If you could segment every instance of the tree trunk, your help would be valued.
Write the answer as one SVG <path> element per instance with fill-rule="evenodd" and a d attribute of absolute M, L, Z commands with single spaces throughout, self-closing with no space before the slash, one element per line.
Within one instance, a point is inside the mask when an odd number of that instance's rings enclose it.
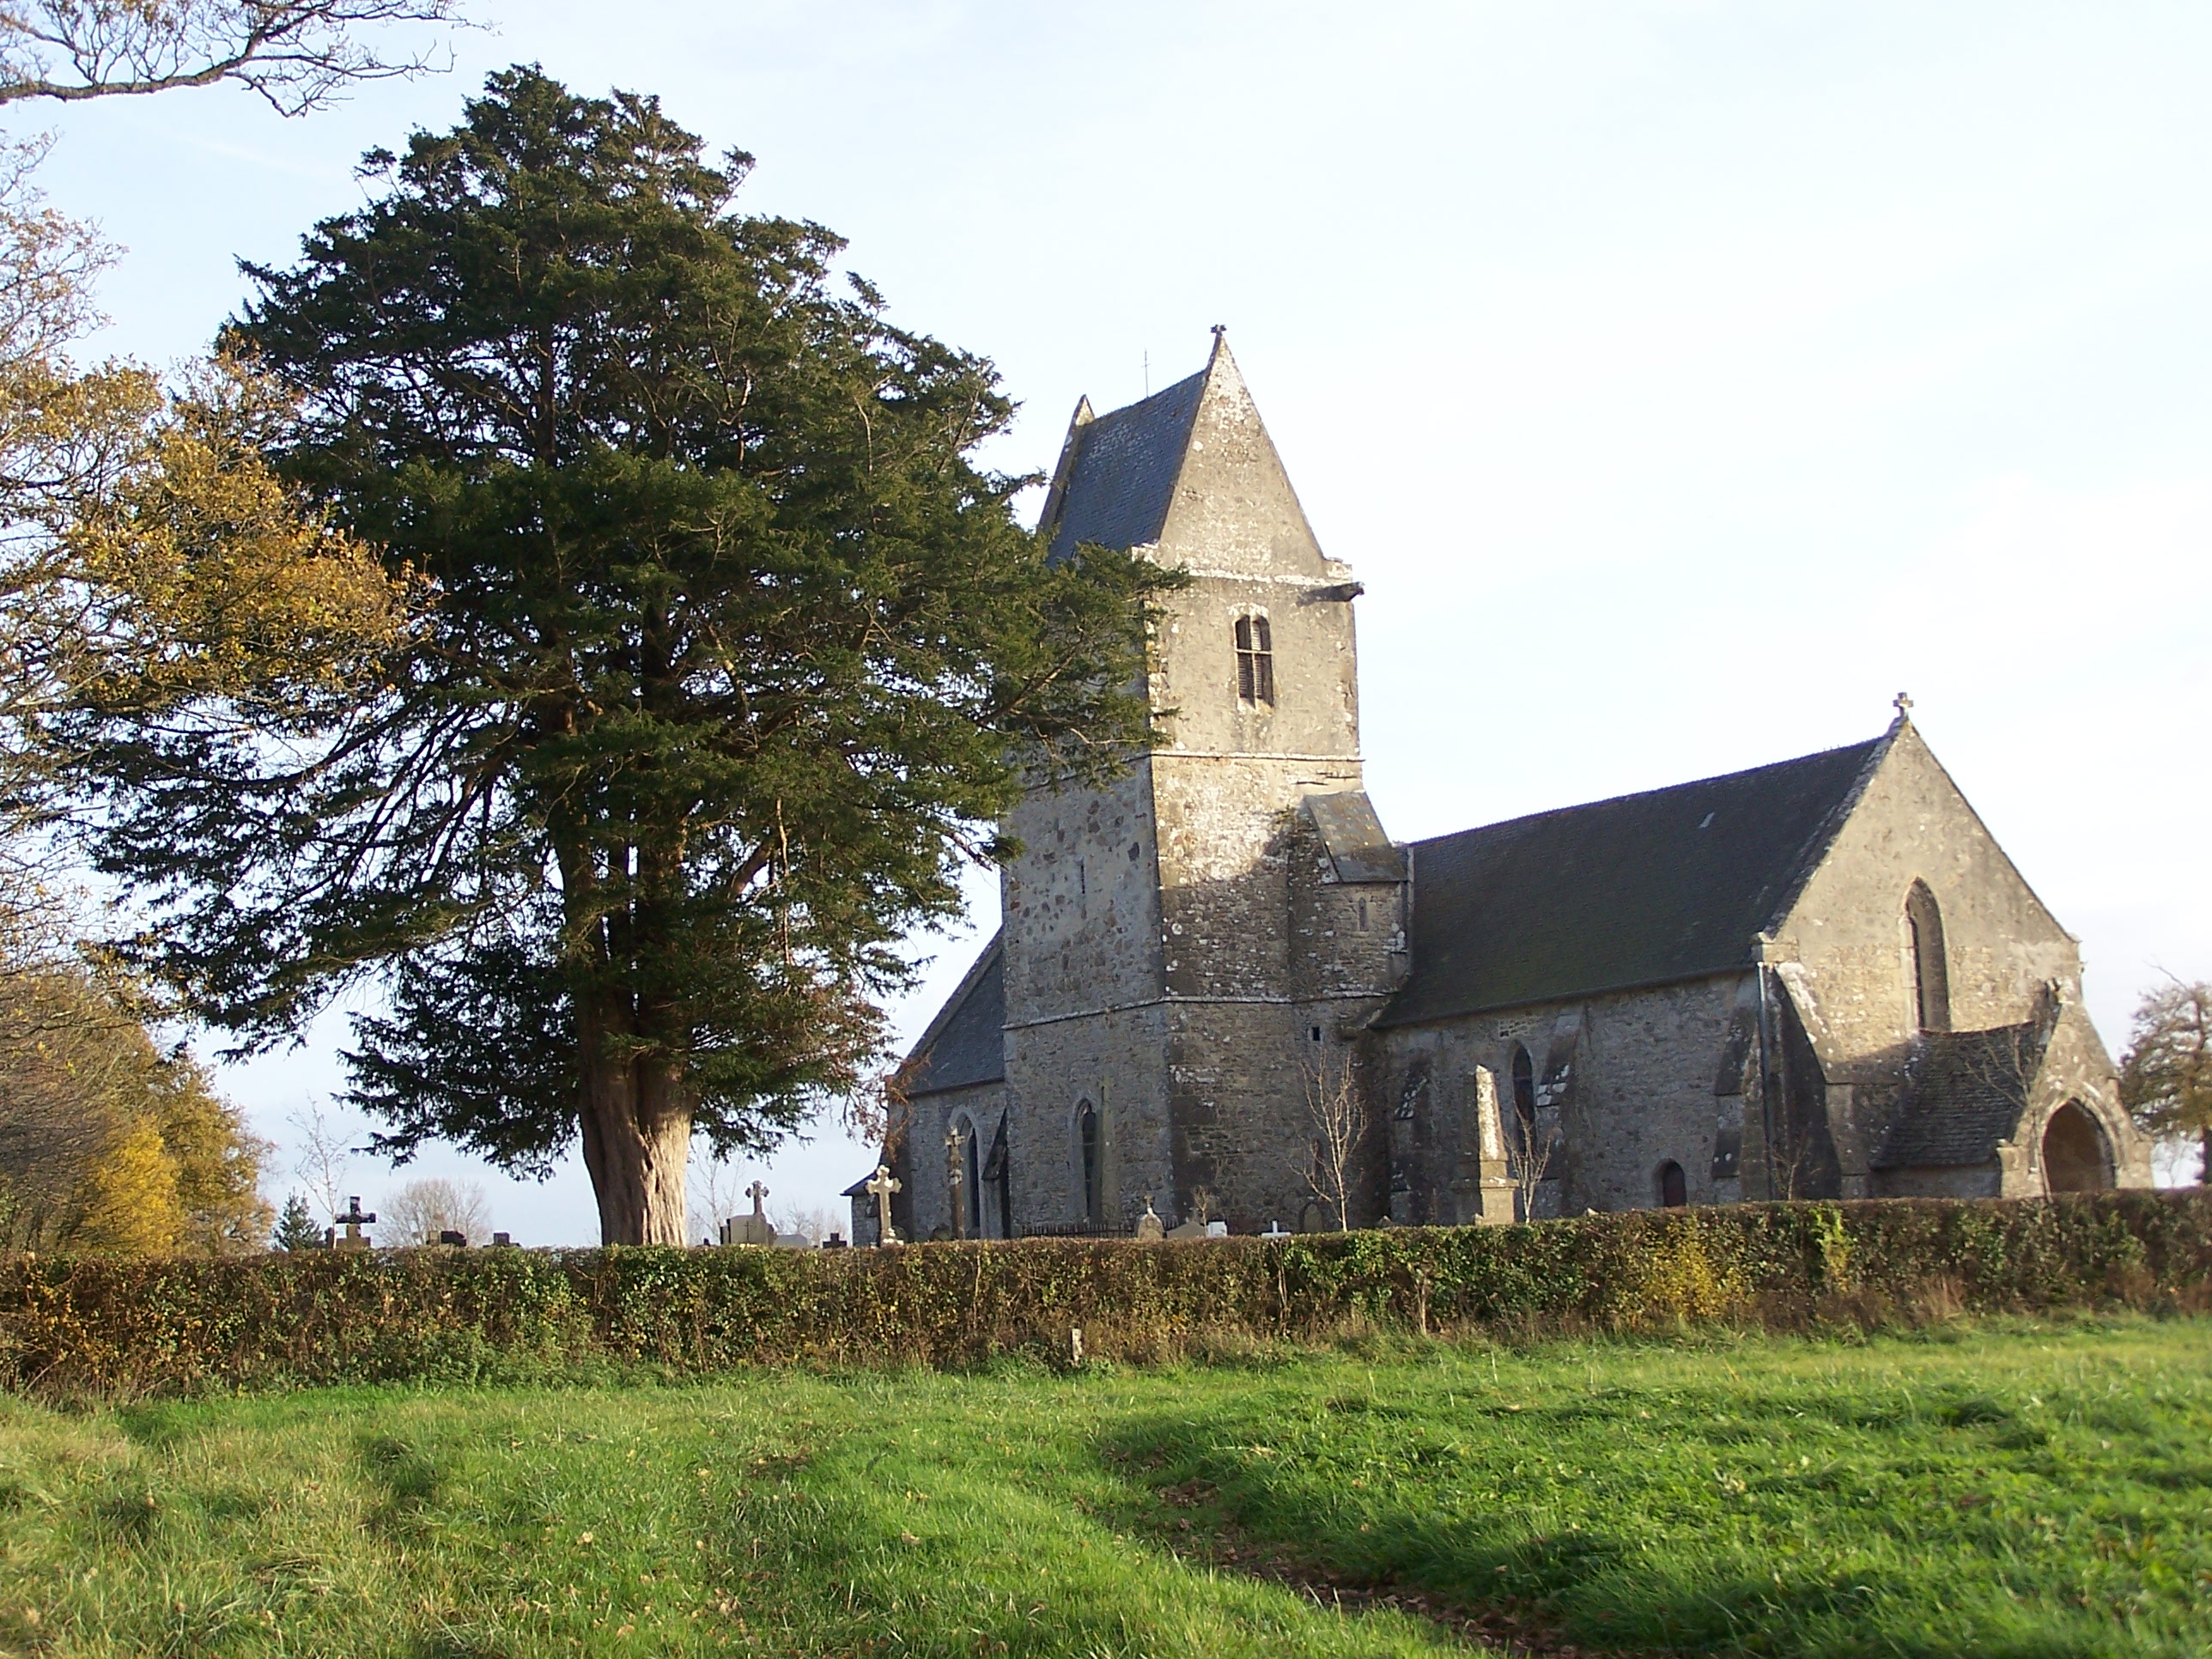
<path fill-rule="evenodd" d="M 686 1173 L 692 1121 L 680 1097 L 673 1065 L 643 1055 L 616 1060 L 592 1054 L 586 1058 L 581 1126 L 583 1155 L 599 1205 L 603 1244 L 685 1244 L 687 1219 Z"/>
<path fill-rule="evenodd" d="M 2200 1185 L 2212 1188 L 2212 1127 L 2208 1127 L 2203 1132 L 2201 1146 L 2203 1165 L 2200 1174 Z"/>

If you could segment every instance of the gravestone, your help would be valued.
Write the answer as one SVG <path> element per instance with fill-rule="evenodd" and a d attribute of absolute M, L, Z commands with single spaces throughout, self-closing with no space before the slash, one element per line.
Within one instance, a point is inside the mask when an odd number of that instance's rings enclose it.
<path fill-rule="evenodd" d="M 895 1245 L 900 1242 L 892 1224 L 891 1212 L 891 1196 L 902 1189 L 902 1183 L 892 1175 L 886 1164 L 879 1164 L 874 1175 L 864 1184 L 863 1191 L 878 1200 L 879 1225 L 878 1245 Z"/>
<path fill-rule="evenodd" d="M 358 1195 L 349 1196 L 348 1212 L 335 1218 L 336 1222 L 346 1229 L 343 1237 L 336 1237 L 336 1229 L 332 1230 L 331 1248 L 343 1251 L 362 1251 L 372 1248 L 372 1241 L 362 1233 L 362 1226 L 376 1222 L 377 1217 L 374 1212 L 362 1212 Z"/>
<path fill-rule="evenodd" d="M 1156 1242 L 1164 1237 L 1164 1224 L 1162 1218 L 1154 1212 L 1151 1194 L 1146 1194 L 1146 1210 L 1136 1222 L 1135 1237 L 1139 1242 Z"/>
<path fill-rule="evenodd" d="M 777 1243 L 776 1229 L 764 1215 L 763 1202 L 770 1190 L 757 1178 L 747 1189 L 746 1195 L 753 1200 L 753 1210 L 750 1215 L 728 1218 L 722 1224 L 720 1242 L 726 1245 L 772 1246 Z"/>

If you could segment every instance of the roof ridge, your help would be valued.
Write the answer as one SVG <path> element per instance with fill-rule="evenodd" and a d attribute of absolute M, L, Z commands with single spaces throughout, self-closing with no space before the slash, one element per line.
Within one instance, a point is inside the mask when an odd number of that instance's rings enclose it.
<path fill-rule="evenodd" d="M 1789 867 L 1786 883 L 1760 929 L 1762 936 L 1771 933 L 1793 908 L 1822 860 L 1863 799 L 1875 775 L 1890 752 L 1900 732 L 1908 725 L 1908 718 L 1902 712 L 1885 732 L 1867 744 L 1868 756 L 1849 787 L 1813 831 Z"/>
<path fill-rule="evenodd" d="M 995 932 L 906 1055 L 906 1063 L 910 1066 L 927 1054 L 930 1048 L 942 1035 L 1001 951 L 1004 929 L 1003 925 Z"/>
<path fill-rule="evenodd" d="M 1200 409 L 1225 350 L 1218 350 L 1204 368 L 1133 403 L 1085 421 L 1088 401 L 1078 404 L 1036 527 L 1054 560 L 1069 556 L 1079 544 L 1091 544 L 1122 550 L 1158 542 L 1188 459 Z"/>
<path fill-rule="evenodd" d="M 1881 737 L 1725 773 L 1553 807 L 1426 837 L 1408 844 L 1421 847 L 1550 818 L 1723 783 L 1832 757 L 1859 748 L 1887 747 L 1890 734 Z"/>

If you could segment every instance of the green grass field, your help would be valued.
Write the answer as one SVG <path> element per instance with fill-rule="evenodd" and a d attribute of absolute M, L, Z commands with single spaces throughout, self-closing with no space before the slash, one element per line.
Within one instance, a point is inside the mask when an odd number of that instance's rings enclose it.
<path fill-rule="evenodd" d="M 515 1656 L 589 1654 L 1347 1656 L 1458 1653 L 1482 1630 L 1545 1650 L 1847 1655 L 2203 1655 L 2212 1650 L 2212 1322 L 2089 1321 L 1954 1328 L 1860 1343 L 1715 1336 L 1668 1342 L 1553 1342 L 1526 1350 L 1379 1343 L 1372 1354 L 1271 1355 L 1160 1371 L 744 1375 L 708 1385 L 487 1391 L 332 1391 L 71 1413 L 0 1401 L 0 1648 L 51 1654 Z"/>

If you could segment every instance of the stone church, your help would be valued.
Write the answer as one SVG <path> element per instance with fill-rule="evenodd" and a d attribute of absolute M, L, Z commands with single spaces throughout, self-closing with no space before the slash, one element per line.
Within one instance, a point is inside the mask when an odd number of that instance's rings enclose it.
<path fill-rule="evenodd" d="M 1870 740 L 1739 773 L 1397 844 L 1363 790 L 1353 609 L 1362 585 L 1320 549 L 1233 360 L 1220 338 L 1201 374 L 1103 416 L 1079 404 L 1042 514 L 1055 551 L 1096 544 L 1187 570 L 1155 638 L 1149 695 L 1162 741 L 1108 788 L 1030 795 L 1006 825 L 1023 849 L 1002 871 L 1003 924 L 916 1045 L 903 1072 L 907 1107 L 886 1153 L 900 1183 L 892 1220 L 903 1237 L 1130 1232 L 1148 1206 L 1167 1225 L 1217 1218 L 1237 1232 L 1334 1226 L 1340 1194 L 1351 1224 L 1447 1224 L 1793 1196 L 2015 1195 L 2149 1184 L 2148 1146 L 2118 1105 L 2114 1067 L 2082 1007 L 2078 945 L 2038 899 L 1900 709 Z M 855 1239 L 873 1237 L 876 1207 L 854 1188 Z"/>

